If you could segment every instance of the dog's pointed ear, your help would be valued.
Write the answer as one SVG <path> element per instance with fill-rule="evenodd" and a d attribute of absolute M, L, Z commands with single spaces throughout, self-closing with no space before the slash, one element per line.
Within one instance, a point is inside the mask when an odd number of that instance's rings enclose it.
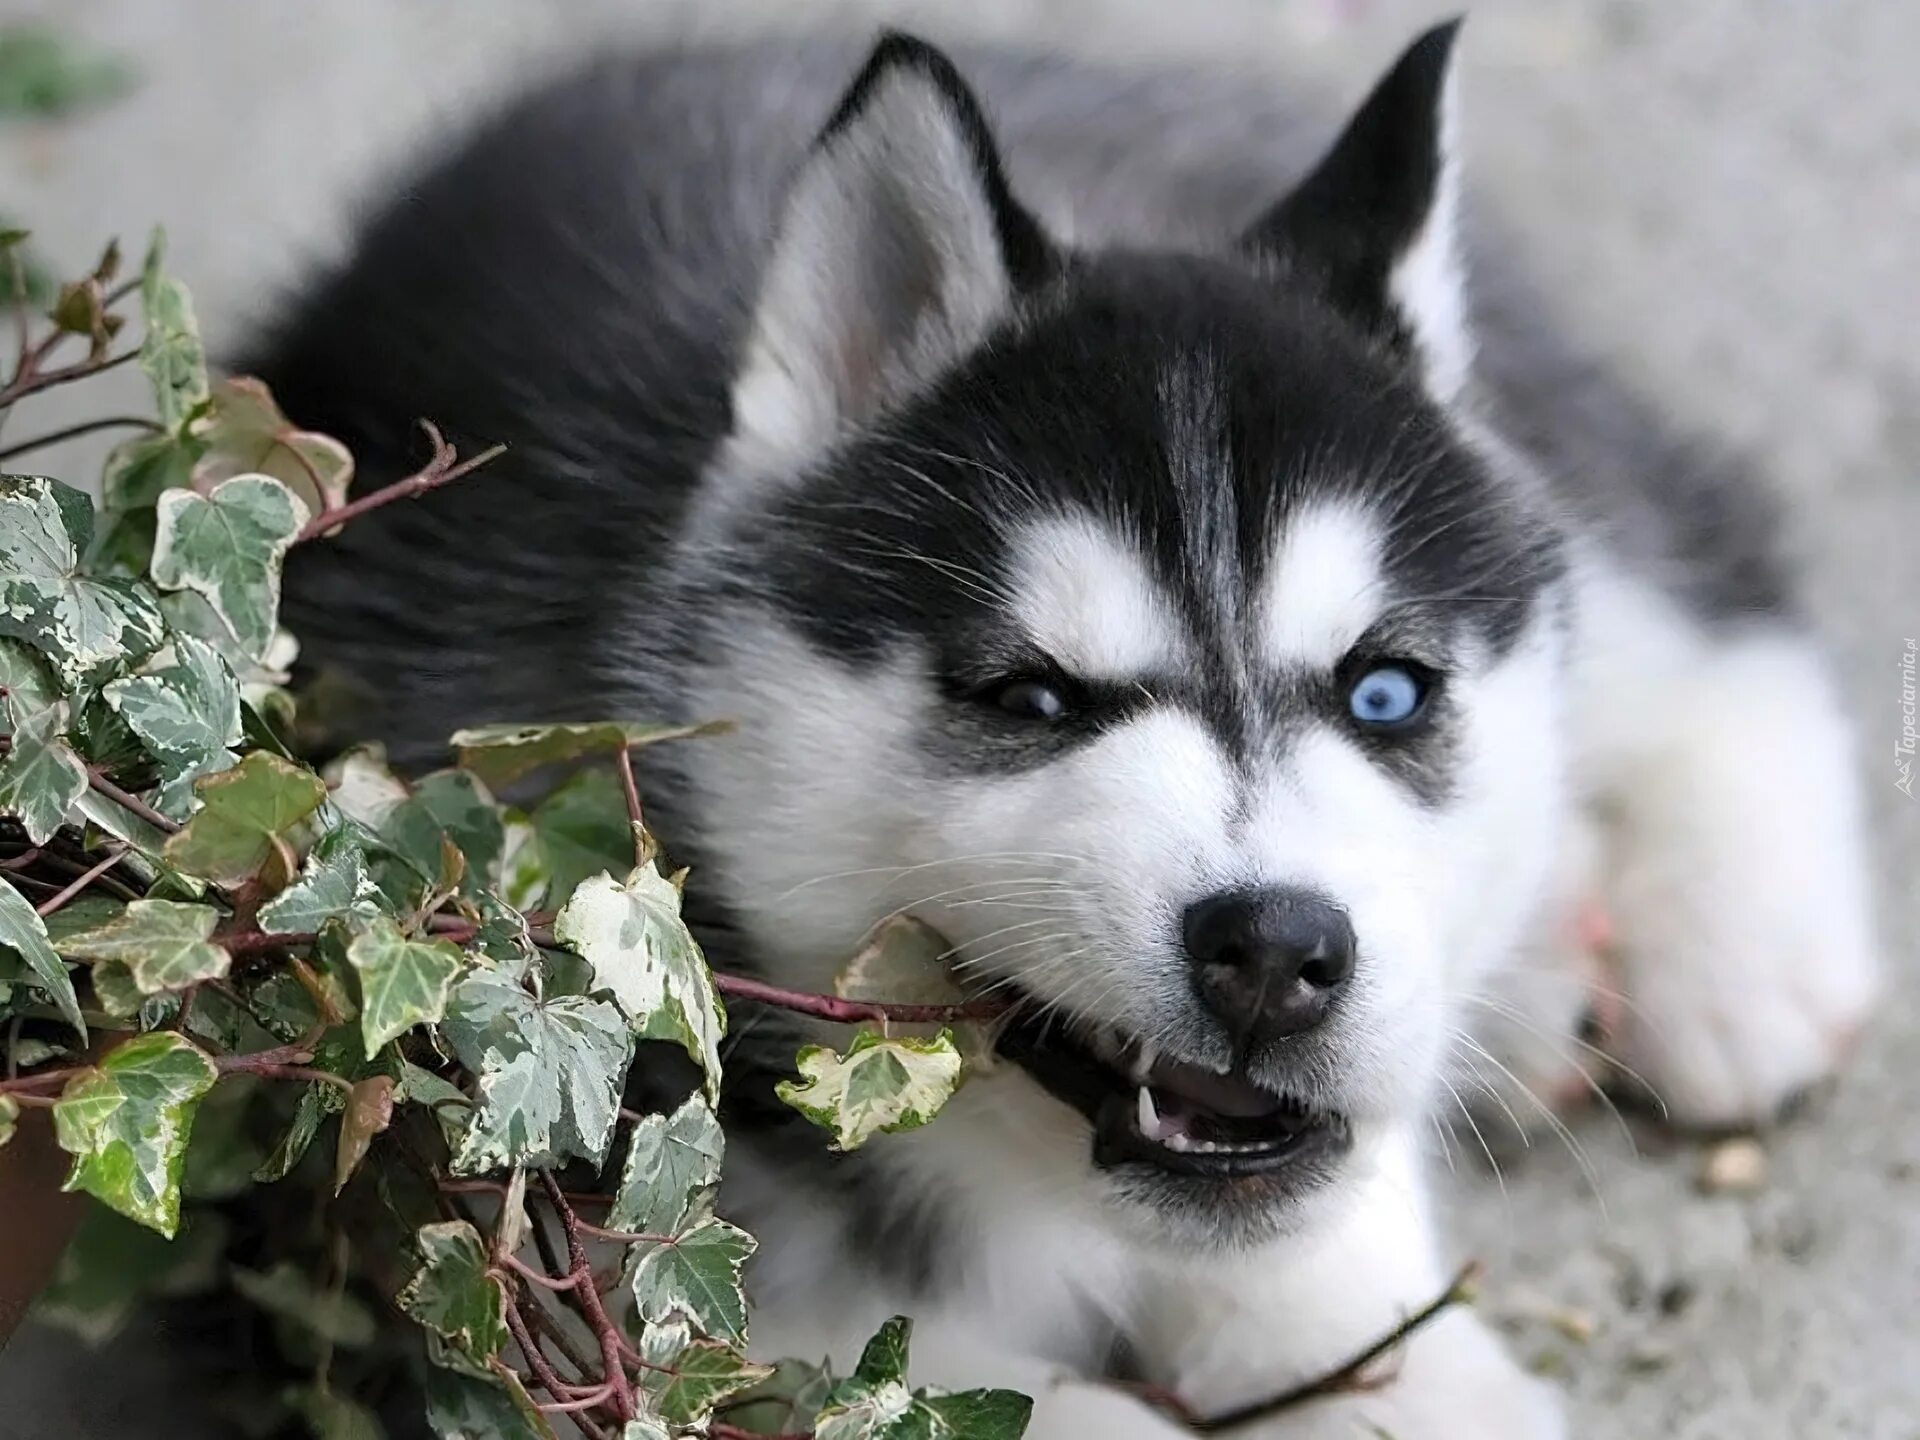
<path fill-rule="evenodd" d="M 981 339 L 1017 297 L 1052 273 L 1055 252 L 1037 220 L 1012 195 L 981 105 L 945 55 L 923 41 L 891 32 L 882 37 L 793 180 L 773 244 L 733 397 L 735 458 L 784 469 L 820 450 L 848 427 L 870 419 Z"/>
<path fill-rule="evenodd" d="M 1318 284 L 1341 311 L 1372 335 L 1410 355 L 1435 395 L 1450 400 L 1466 382 L 1474 349 L 1457 231 L 1458 183 L 1454 142 L 1454 54 L 1461 20 L 1455 19 L 1426 32 L 1412 44 L 1370 94 L 1324 158 L 1297 188 L 1255 222 L 1242 242 L 1282 266 L 1284 272 Z"/>

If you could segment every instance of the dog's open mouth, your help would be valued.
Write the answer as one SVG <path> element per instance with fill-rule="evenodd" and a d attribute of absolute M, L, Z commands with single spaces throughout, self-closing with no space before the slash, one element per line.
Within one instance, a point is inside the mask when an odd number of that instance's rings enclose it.
<path fill-rule="evenodd" d="M 1158 1055 L 1138 1040 L 1103 1026 L 1074 1036 L 1059 1020 L 1017 1014 L 1001 1033 L 997 1047 L 1052 1095 L 1082 1112 L 1094 1125 L 1094 1161 L 1102 1167 L 1141 1162 L 1175 1174 L 1222 1179 L 1266 1175 L 1290 1166 L 1333 1159 L 1346 1150 L 1352 1140 L 1345 1116 L 1311 1110 L 1296 1098 L 1270 1091 L 1235 1071 L 1225 1073 Z"/>

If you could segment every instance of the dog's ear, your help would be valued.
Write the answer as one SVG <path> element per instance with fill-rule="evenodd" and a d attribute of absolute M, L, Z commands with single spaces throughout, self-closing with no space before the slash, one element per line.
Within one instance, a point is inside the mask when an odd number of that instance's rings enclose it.
<path fill-rule="evenodd" d="M 1453 56 L 1461 21 L 1456 19 L 1427 32 L 1412 44 L 1375 88 L 1323 159 L 1298 187 L 1254 223 L 1242 242 L 1283 268 L 1283 273 L 1318 286 L 1350 320 L 1415 361 L 1433 394 L 1450 400 L 1467 381 L 1473 347 L 1457 233 L 1458 183 L 1454 147 Z"/>
<path fill-rule="evenodd" d="M 882 37 L 795 176 L 763 276 L 750 336 L 733 392 L 736 458 L 754 468 L 786 469 L 825 447 L 848 427 L 870 419 L 981 339 L 1021 291 L 1041 282 L 1054 268 L 1054 250 L 1037 221 L 1012 195 L 980 104 L 945 55 L 923 41 L 891 32 Z"/>

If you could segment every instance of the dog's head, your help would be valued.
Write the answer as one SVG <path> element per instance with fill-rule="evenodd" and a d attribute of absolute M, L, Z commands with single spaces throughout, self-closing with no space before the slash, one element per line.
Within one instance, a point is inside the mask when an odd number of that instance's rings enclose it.
<path fill-rule="evenodd" d="M 1542 881 L 1559 804 L 1557 534 L 1528 484 L 1471 442 L 1453 410 L 1472 351 L 1455 251 L 1446 99 L 1450 28 L 1415 43 L 1304 182 L 1211 254 L 1086 252 L 1059 245 L 1010 191 L 983 112 L 944 56 L 903 37 L 883 41 L 794 181 L 734 391 L 735 427 L 714 465 L 701 524 L 718 552 L 699 602 L 726 617 L 707 632 L 695 704 L 742 720 L 740 735 L 692 758 L 708 871 L 761 949 L 816 986 L 882 914 L 907 910 L 951 937 L 960 980 L 1022 1002 L 1000 1045 L 1015 1061 L 968 1091 L 970 1108 L 1013 1131 L 1036 1112 L 1098 1194 L 1135 1219 L 1201 1236 L 1253 1235 L 1284 1221 L 1298 1196 L 1339 1173 L 1357 1137 L 1421 1118 L 1442 1070 L 1461 993 L 1508 948 Z"/>

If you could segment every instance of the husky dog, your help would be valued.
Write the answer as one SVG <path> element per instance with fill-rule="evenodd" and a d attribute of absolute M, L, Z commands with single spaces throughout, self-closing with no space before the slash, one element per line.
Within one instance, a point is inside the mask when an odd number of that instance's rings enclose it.
<path fill-rule="evenodd" d="M 1348 1357 L 1443 1285 L 1421 1158 L 1438 1097 L 1488 1008 L 1535 1031 L 1559 1024 L 1540 976 L 1575 976 L 1574 910 L 1601 898 L 1632 1012 L 1615 1045 L 1683 1122 L 1755 1122 L 1834 1066 L 1874 994 L 1875 961 L 1846 725 L 1748 482 L 1701 457 L 1538 329 L 1538 308 L 1459 205 L 1448 25 L 1418 39 L 1335 138 L 1242 81 L 1121 74 L 887 36 L 867 58 L 835 42 L 674 52 L 601 65 L 507 112 L 403 192 L 257 361 L 292 415 L 346 437 L 374 478 L 412 468 L 416 414 L 511 456 L 426 504 L 385 509 L 295 564 L 288 595 L 310 659 L 385 686 L 369 728 L 417 763 L 459 722 L 616 714 L 734 718 L 738 731 L 650 760 L 651 813 L 694 875 L 698 928 L 717 962 L 822 989 L 871 924 L 904 910 L 951 937 L 959 982 L 1018 1002 L 999 1052 L 935 1125 L 840 1158 L 765 1093 L 792 1057 L 796 1021 L 737 1013 L 729 1205 L 764 1242 L 750 1276 L 759 1351 L 844 1356 L 890 1312 L 917 1316 L 920 1379 L 1026 1388 L 1039 1440 L 1173 1435 L 1171 1424 L 1095 1378 L 1124 1371 L 1215 1412 L 1273 1394 Z M 1533 1440 L 1562 1433 L 1556 1405 L 1467 1313 L 1420 1330 L 1391 1384 L 1272 1420 L 1269 1433 Z"/>

